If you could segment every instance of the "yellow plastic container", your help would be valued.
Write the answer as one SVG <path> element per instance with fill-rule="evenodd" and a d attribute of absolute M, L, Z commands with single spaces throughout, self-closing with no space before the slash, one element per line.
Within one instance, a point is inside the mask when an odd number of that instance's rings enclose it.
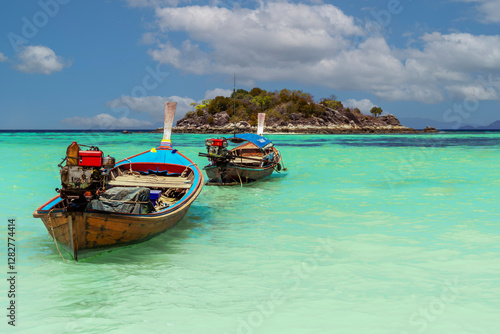
<path fill-rule="evenodd" d="M 67 156 L 67 161 L 66 165 L 69 166 L 76 166 L 78 165 L 79 153 L 80 149 L 78 144 L 76 142 L 72 142 L 72 144 L 68 146 L 66 154 Z"/>

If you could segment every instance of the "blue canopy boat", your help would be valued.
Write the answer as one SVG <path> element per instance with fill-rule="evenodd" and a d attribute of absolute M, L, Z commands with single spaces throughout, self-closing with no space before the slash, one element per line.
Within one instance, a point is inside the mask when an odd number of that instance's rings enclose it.
<path fill-rule="evenodd" d="M 207 153 L 199 153 L 200 156 L 208 157 L 209 164 L 203 168 L 209 178 L 208 185 L 233 185 L 253 182 L 270 176 L 275 170 L 279 172 L 282 168 L 282 160 L 281 153 L 268 138 L 262 136 L 264 119 L 265 114 L 259 114 L 258 134 L 251 133 L 235 134 L 229 137 L 215 139 L 213 138 L 206 140 Z M 229 142 L 239 145 L 231 149 L 227 149 Z"/>
<path fill-rule="evenodd" d="M 86 151 L 81 150 L 75 142 L 68 147 L 65 167 L 60 164 L 62 189 L 56 189 L 60 194 L 38 208 L 32 215 L 36 218 L 41 218 L 50 235 L 56 243 L 57 249 L 61 245 L 71 253 L 76 261 L 81 256 L 120 246 L 146 241 L 165 231 L 180 221 L 202 190 L 204 179 L 200 169 L 188 158 L 172 147 L 170 140 L 171 130 L 176 106 L 176 102 L 167 102 L 165 106 L 165 119 L 164 136 L 160 146 L 122 160 L 115 164 L 112 157 L 104 157 L 100 149 L 93 147 Z"/>

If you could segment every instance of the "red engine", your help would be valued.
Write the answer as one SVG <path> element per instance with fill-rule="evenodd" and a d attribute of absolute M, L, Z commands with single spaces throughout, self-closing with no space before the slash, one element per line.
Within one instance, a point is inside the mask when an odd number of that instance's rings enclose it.
<path fill-rule="evenodd" d="M 228 145 L 227 140 L 224 138 L 220 138 L 218 139 L 206 139 L 206 143 L 205 143 L 207 147 L 210 146 L 224 147 L 225 149 Z"/>
<path fill-rule="evenodd" d="M 205 143 L 207 148 L 207 152 L 210 157 L 218 158 L 226 156 L 228 152 L 227 148 L 228 144 L 226 139 L 224 138 L 220 138 L 218 139 L 206 139 Z"/>

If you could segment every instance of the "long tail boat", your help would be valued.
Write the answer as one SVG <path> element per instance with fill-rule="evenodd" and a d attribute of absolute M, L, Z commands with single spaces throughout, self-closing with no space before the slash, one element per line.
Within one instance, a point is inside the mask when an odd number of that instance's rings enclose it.
<path fill-rule="evenodd" d="M 282 170 L 282 157 L 280 152 L 268 138 L 262 136 L 263 132 L 265 115 L 264 113 L 258 113 L 258 127 L 257 134 L 251 133 L 235 134 L 231 137 L 206 139 L 205 144 L 207 149 L 207 153 L 199 153 L 199 156 L 207 157 L 210 163 L 203 168 L 209 179 L 206 185 L 234 185 L 253 182 L 270 176 L 274 170 L 278 172 Z M 238 145 L 234 148 L 228 149 L 228 141 Z"/>
<path fill-rule="evenodd" d="M 166 102 L 165 107 L 165 122 L 163 139 L 158 147 L 138 154 L 114 163 L 114 158 L 104 155 L 97 147 L 92 147 L 88 150 L 82 150 L 75 141 L 68 147 L 66 157 L 61 164 L 61 189 L 56 189 L 59 194 L 41 206 L 33 213 L 34 217 L 42 220 L 50 236 L 55 240 L 58 251 L 60 245 L 71 253 L 75 260 L 116 247 L 138 243 L 148 240 L 172 227 L 181 220 L 202 190 L 204 179 L 200 169 L 188 158 L 172 147 L 170 138 L 176 106 L 176 102 Z M 62 166 L 65 160 L 67 165 Z"/>

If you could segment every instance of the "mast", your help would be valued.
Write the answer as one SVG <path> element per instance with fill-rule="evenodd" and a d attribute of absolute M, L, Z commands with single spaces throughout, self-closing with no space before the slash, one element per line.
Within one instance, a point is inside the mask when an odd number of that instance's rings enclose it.
<path fill-rule="evenodd" d="M 235 82 L 235 72 L 234 75 L 233 92 L 233 109 L 234 127 L 234 131 L 233 135 L 235 138 L 236 132 L 236 99 Z"/>
<path fill-rule="evenodd" d="M 163 138 L 161 144 L 161 146 L 168 146 L 172 147 L 170 137 L 171 139 L 171 133 L 173 125 L 174 116 L 175 116 L 177 102 L 165 102 L 165 106 L 164 111 L 165 109 L 164 127 Z"/>
<path fill-rule="evenodd" d="M 257 135 L 258 135 L 262 136 L 263 134 L 265 122 L 265 113 L 258 113 L 258 120 Z"/>

